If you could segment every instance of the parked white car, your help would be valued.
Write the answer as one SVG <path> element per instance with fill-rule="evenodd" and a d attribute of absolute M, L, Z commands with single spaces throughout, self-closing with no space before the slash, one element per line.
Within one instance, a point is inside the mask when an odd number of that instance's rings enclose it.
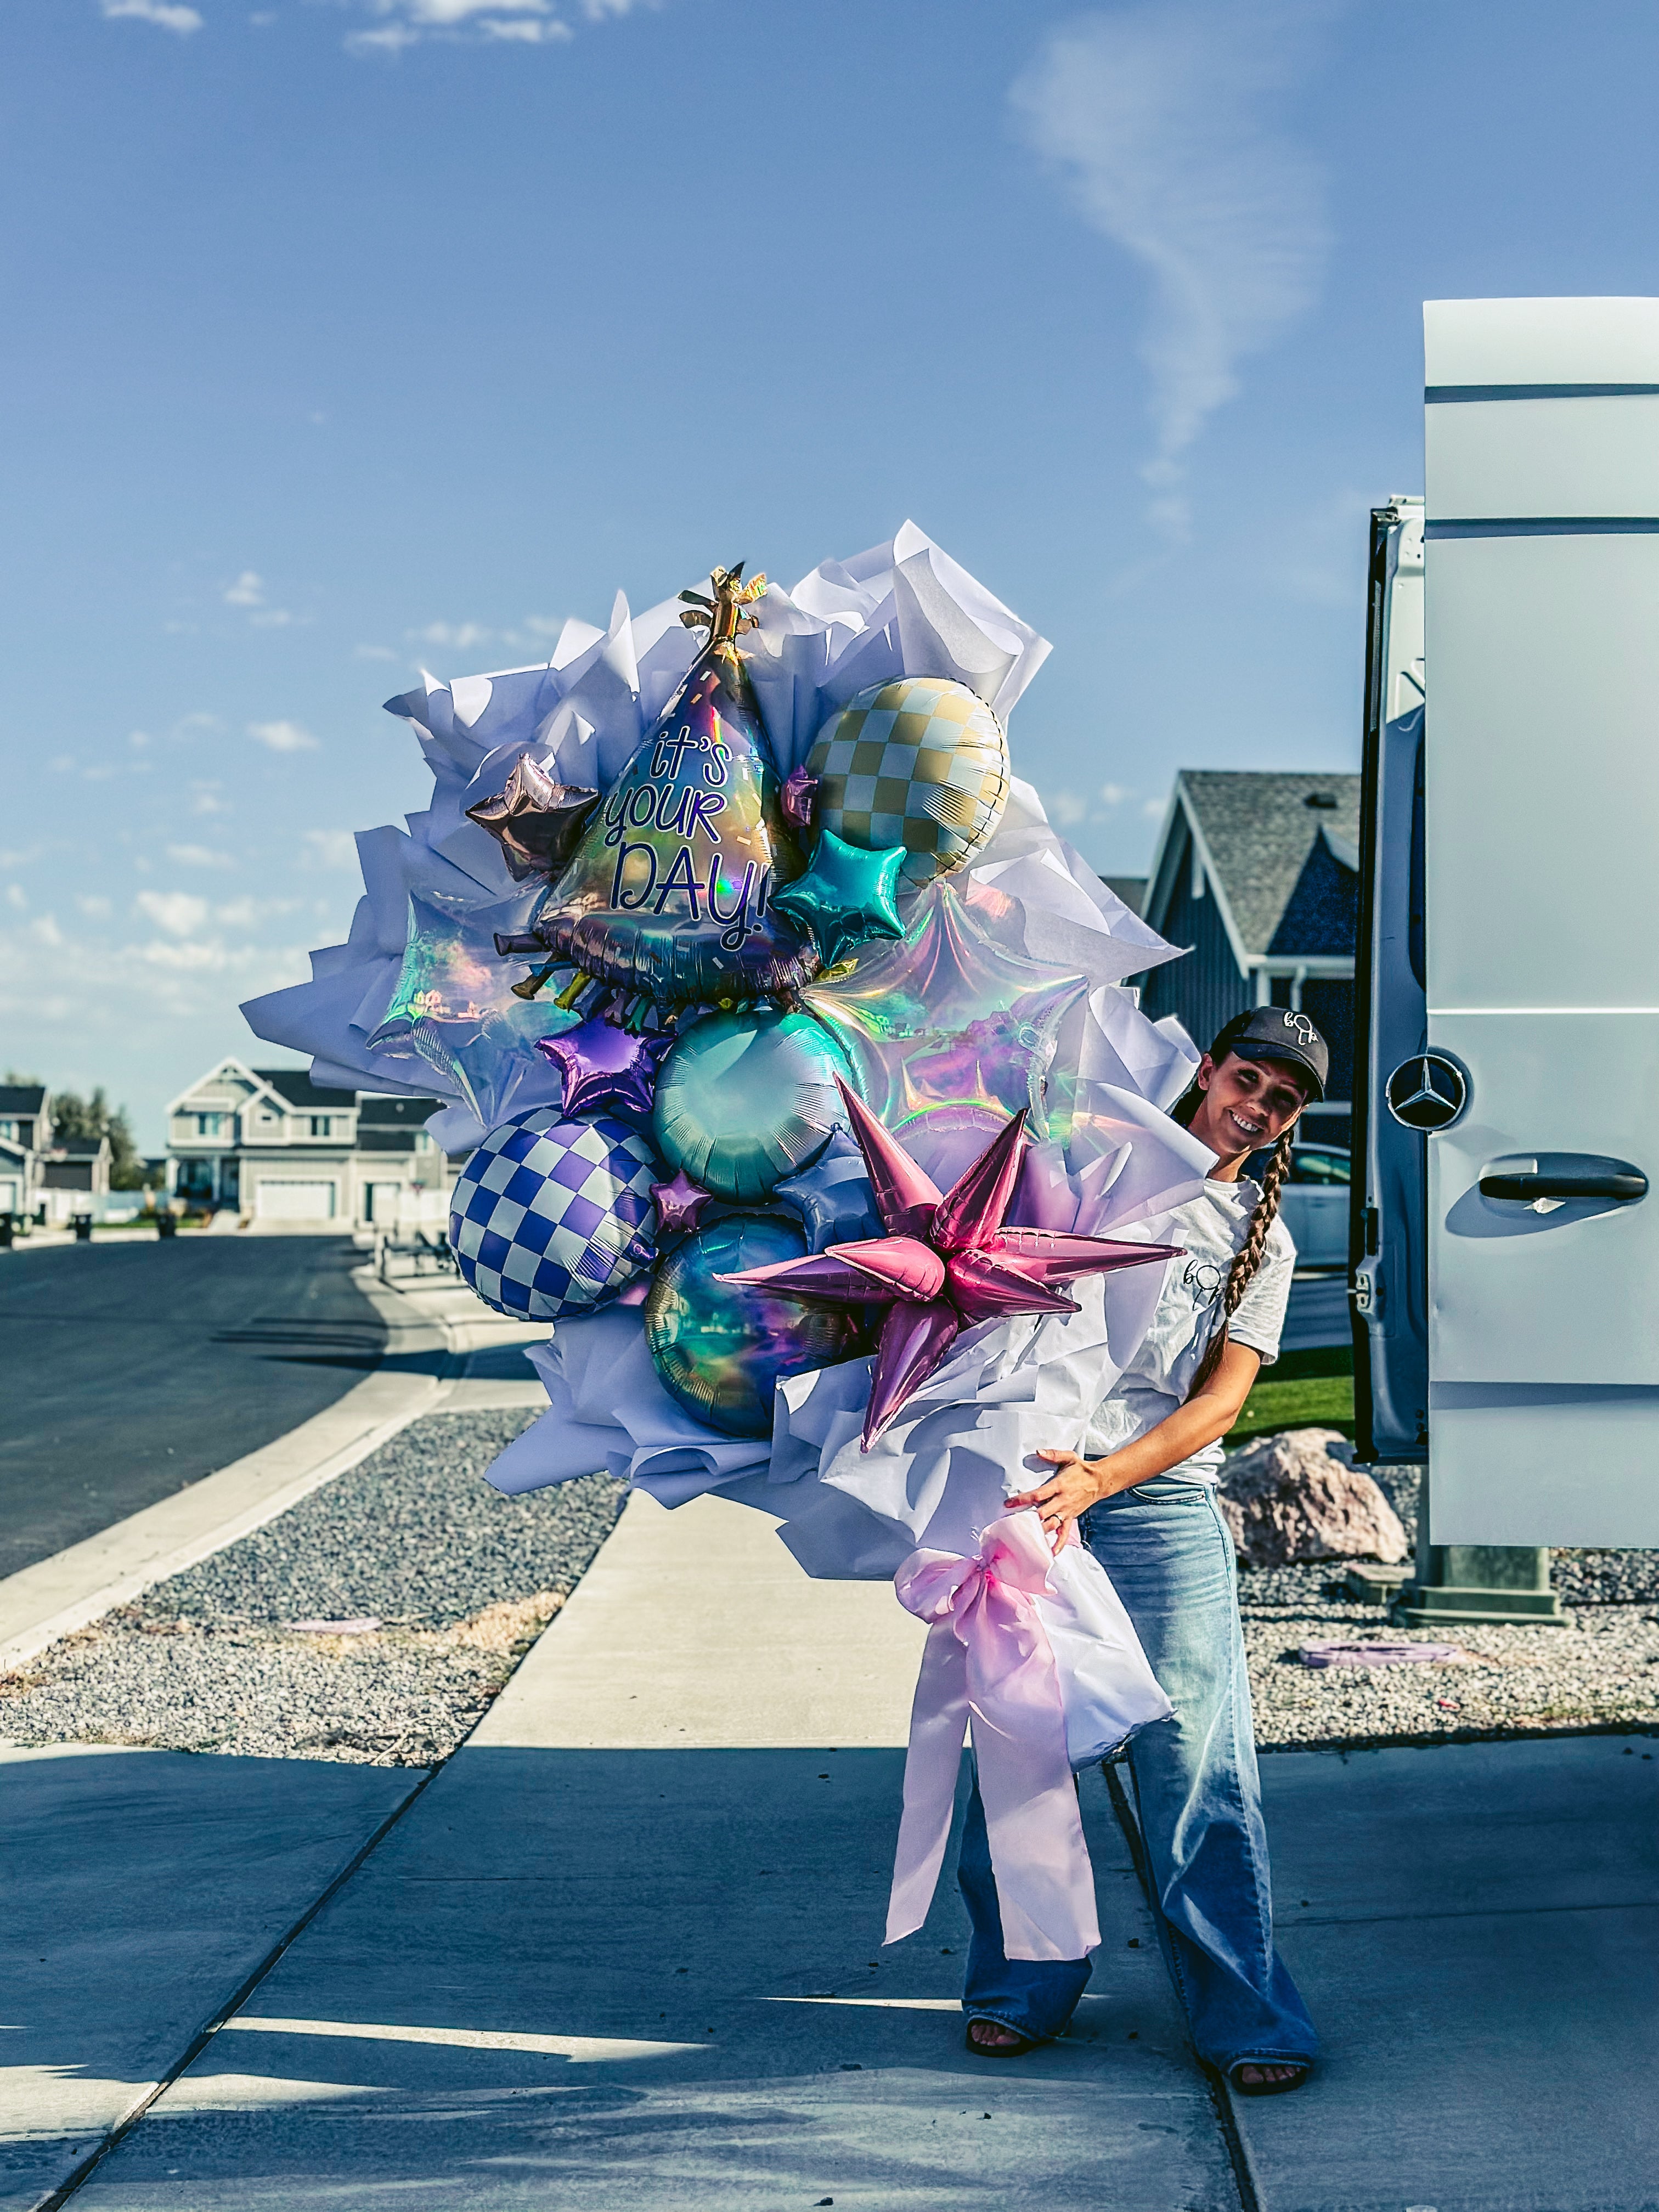
<path fill-rule="evenodd" d="M 1298 1267 L 1346 1267 L 1349 1249 L 1350 1153 L 1346 1148 L 1301 1144 L 1292 1149 L 1291 1173 L 1281 1192 L 1281 1215 L 1297 1248 Z"/>

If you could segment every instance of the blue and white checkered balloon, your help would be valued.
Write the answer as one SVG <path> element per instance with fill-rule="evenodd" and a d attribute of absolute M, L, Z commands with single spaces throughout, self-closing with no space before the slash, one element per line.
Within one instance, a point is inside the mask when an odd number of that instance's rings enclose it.
<path fill-rule="evenodd" d="M 615 1118 L 567 1121 L 559 1108 L 548 1104 L 527 1109 L 489 1133 L 455 1184 L 449 1237 L 462 1274 L 482 1300 L 498 1312 L 538 1322 L 591 1310 L 617 1295 L 653 1262 L 652 1185 L 664 1176 L 645 1136 Z"/>

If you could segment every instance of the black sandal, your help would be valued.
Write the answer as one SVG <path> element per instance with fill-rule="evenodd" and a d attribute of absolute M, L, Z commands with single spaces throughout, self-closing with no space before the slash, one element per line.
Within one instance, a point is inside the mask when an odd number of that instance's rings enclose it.
<path fill-rule="evenodd" d="M 964 2040 L 967 2050 L 983 2058 L 998 2059 L 1018 2057 L 1036 2047 L 1037 2039 L 1027 2037 L 1011 2028 L 1005 2023 L 988 2016 L 977 2015 L 969 2019 L 964 2030 Z M 1012 2042 L 1004 2045 L 987 2045 L 975 2039 L 972 2030 L 981 2025 L 996 2028 L 1015 2038 Z"/>
<path fill-rule="evenodd" d="M 1229 2085 L 1237 2095 L 1251 2097 L 1270 2096 L 1291 2092 L 1303 2087 L 1312 2072 L 1311 2063 L 1289 2059 L 1247 2057 L 1233 2063 L 1225 2071 Z M 1291 2069 L 1288 2079 L 1244 2082 L 1238 2078 L 1239 2069 L 1245 2066 L 1286 2068 Z"/>

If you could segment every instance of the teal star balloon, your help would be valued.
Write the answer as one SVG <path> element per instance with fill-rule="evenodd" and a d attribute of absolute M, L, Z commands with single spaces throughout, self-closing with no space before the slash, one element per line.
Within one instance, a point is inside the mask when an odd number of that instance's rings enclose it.
<path fill-rule="evenodd" d="M 854 945 L 872 936 L 896 939 L 904 933 L 896 897 L 907 850 L 902 847 L 871 851 L 852 845 L 827 829 L 821 833 L 808 871 L 770 894 L 770 908 L 811 934 L 826 968 L 834 967 Z"/>

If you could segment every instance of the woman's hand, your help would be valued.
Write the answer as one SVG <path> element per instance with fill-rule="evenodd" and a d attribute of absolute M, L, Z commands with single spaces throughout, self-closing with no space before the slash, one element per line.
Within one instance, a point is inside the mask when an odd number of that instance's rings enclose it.
<path fill-rule="evenodd" d="M 1052 1541 L 1063 1534 L 1064 1524 L 1073 1521 L 1107 1492 L 1095 1466 L 1075 1452 L 1042 1447 L 1035 1455 L 1051 1463 L 1054 1470 L 1048 1479 L 1024 1492 L 1006 1499 L 1006 1510 L 1035 1506 Z"/>

